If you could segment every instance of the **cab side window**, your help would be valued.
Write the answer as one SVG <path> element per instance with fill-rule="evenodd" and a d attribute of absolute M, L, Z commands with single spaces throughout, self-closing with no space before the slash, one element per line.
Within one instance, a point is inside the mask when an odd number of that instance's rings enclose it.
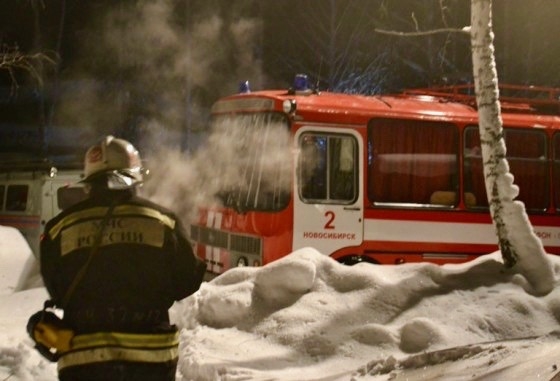
<path fill-rule="evenodd" d="M 399 205 L 409 207 L 455 207 L 458 202 L 458 146 L 459 138 L 457 126 L 449 123 L 418 120 L 390 119 L 373 119 L 368 126 L 368 198 L 376 205 Z"/>
<path fill-rule="evenodd" d="M 8 185 L 6 196 L 5 211 L 25 211 L 27 207 L 27 202 L 28 198 L 29 188 L 27 185 Z"/>
<path fill-rule="evenodd" d="M 547 143 L 547 139 L 545 131 L 533 129 L 517 129 L 504 127 L 504 137 L 507 150 L 506 155 L 510 171 L 513 175 L 515 184 L 520 187 L 518 199 L 523 202 L 528 212 L 540 213 L 545 212 L 549 204 L 549 177 Z M 464 142 L 464 180 L 465 196 L 472 195 L 465 198 L 466 206 L 470 208 L 488 208 L 488 201 L 483 170 L 483 163 L 481 153 L 481 146 L 478 126 L 469 126 L 465 129 Z"/>
<path fill-rule="evenodd" d="M 300 138 L 300 153 L 298 166 L 299 182 L 299 192 L 301 197 L 305 202 L 314 203 L 334 203 L 349 204 L 355 201 L 358 195 L 357 148 L 357 142 L 354 136 L 338 134 L 329 134 L 307 133 Z"/>

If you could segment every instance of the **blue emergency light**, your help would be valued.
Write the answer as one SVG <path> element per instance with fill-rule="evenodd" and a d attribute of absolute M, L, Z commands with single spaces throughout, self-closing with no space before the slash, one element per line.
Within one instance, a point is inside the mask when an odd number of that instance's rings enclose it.
<path fill-rule="evenodd" d="M 249 93 L 251 92 L 249 82 L 247 79 L 246 81 L 240 82 L 239 85 L 239 93 Z"/>
<path fill-rule="evenodd" d="M 304 91 L 308 90 L 308 78 L 306 74 L 296 74 L 293 85 L 294 90 L 297 91 Z"/>

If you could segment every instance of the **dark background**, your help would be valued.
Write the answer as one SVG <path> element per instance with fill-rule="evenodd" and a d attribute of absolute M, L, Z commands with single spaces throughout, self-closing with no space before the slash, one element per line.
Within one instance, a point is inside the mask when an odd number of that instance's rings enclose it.
<path fill-rule="evenodd" d="M 320 89 L 369 94 L 396 92 L 406 88 L 423 87 L 438 84 L 469 83 L 472 79 L 469 35 L 451 31 L 418 37 L 403 37 L 377 32 L 381 30 L 407 32 L 462 28 L 470 24 L 470 0 L 167 0 L 151 1 L 129 0 L 4 0 L 0 6 L 0 45 L 4 48 L 17 46 L 19 51 L 30 54 L 41 52 L 56 59 L 56 65 L 37 60 L 35 77 L 25 70 L 15 70 L 12 78 L 6 70 L 0 70 L 0 152 L 13 154 L 28 151 L 35 155 L 61 159 L 86 146 L 102 134 L 111 133 L 127 138 L 146 149 L 171 146 L 187 149 L 195 148 L 204 137 L 209 106 L 219 97 L 236 92 L 240 81 L 250 80 L 252 90 L 289 87 L 295 73 L 305 73 Z M 560 43 L 560 0 L 493 0 L 496 57 L 500 83 L 560 86 Z"/>

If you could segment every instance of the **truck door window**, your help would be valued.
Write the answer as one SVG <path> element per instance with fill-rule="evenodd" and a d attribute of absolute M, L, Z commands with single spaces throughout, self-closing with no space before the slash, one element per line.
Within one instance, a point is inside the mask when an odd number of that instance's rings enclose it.
<path fill-rule="evenodd" d="M 9 185 L 7 190 L 6 201 L 6 211 L 25 211 L 27 207 L 28 191 L 29 187 L 26 185 Z"/>
<path fill-rule="evenodd" d="M 305 201 L 331 203 L 335 202 L 348 204 L 354 201 L 357 196 L 357 144 L 354 137 L 341 135 L 308 133 L 303 135 L 300 140 L 299 177 L 300 195 Z"/>

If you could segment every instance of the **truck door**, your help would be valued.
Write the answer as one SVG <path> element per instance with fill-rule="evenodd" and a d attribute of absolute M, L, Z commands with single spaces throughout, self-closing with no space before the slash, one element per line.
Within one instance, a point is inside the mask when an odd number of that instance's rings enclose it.
<path fill-rule="evenodd" d="M 327 255 L 341 248 L 360 245 L 363 239 L 363 189 L 361 176 L 363 165 L 363 144 L 361 136 L 354 130 L 331 128 L 327 131 L 309 127 L 304 127 L 297 132 L 295 139 L 298 155 L 294 186 L 294 220 L 293 249 L 310 246 Z"/>
<path fill-rule="evenodd" d="M 86 198 L 83 186 L 75 184 L 80 180 L 79 175 L 72 173 L 69 174 L 63 173 L 55 177 L 51 177 L 46 179 L 43 185 L 42 219 L 43 225 L 63 210 Z"/>

